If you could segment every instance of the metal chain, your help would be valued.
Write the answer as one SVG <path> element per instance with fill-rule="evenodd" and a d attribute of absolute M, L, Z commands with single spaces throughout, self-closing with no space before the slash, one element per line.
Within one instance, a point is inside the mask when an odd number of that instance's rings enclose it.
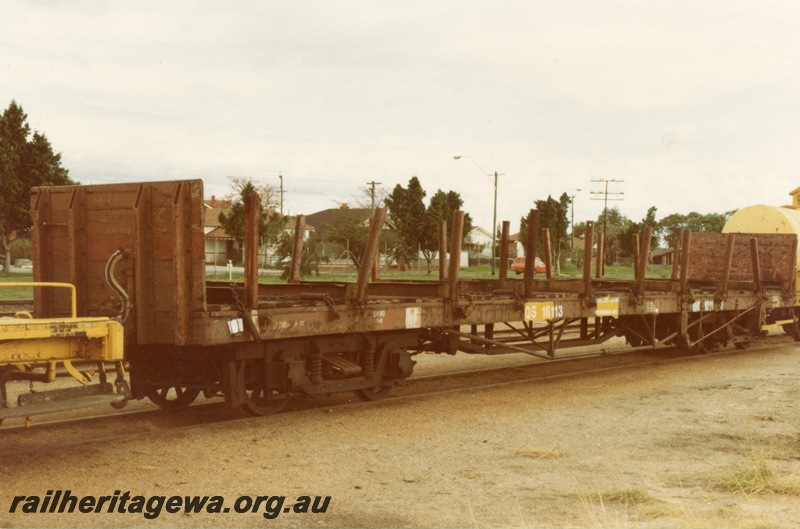
<path fill-rule="evenodd" d="M 256 342 L 261 342 L 261 335 L 258 327 L 253 320 L 250 311 L 247 310 L 242 301 L 238 296 L 236 283 L 231 282 L 230 285 L 232 296 L 242 318 L 246 328 L 249 333 Z"/>

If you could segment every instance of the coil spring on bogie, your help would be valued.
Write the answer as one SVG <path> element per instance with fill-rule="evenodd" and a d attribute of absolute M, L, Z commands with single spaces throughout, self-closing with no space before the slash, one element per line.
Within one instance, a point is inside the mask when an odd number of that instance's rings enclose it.
<path fill-rule="evenodd" d="M 315 355 L 309 356 L 307 361 L 308 365 L 309 378 L 312 383 L 316 385 L 321 384 L 323 380 L 322 371 L 322 354 L 317 354 Z"/>
<path fill-rule="evenodd" d="M 374 351 L 368 349 L 363 351 L 362 352 L 361 364 L 363 376 L 369 378 L 373 377 L 375 373 L 374 356 Z"/>

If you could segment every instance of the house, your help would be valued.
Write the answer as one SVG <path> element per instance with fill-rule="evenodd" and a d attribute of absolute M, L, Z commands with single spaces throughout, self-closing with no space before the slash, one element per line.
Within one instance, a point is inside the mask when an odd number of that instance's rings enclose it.
<path fill-rule="evenodd" d="M 231 201 L 218 199 L 213 195 L 211 199 L 204 202 L 205 214 L 204 226 L 205 242 L 205 260 L 206 264 L 226 265 L 229 260 L 238 261 L 241 257 L 241 249 L 235 239 L 227 234 L 221 226 L 219 220 L 219 214 L 231 207 Z"/>
<path fill-rule="evenodd" d="M 205 264 L 222 266 L 227 265 L 228 261 L 236 263 L 243 262 L 243 245 L 223 229 L 219 221 L 219 214 L 228 210 L 232 205 L 231 201 L 217 199 L 213 196 L 204 202 L 205 212 L 204 230 L 205 238 Z M 276 262 L 276 247 L 264 245 L 259 250 L 259 266 L 267 266 Z M 295 231 L 296 217 L 287 217 L 284 231 L 293 237 Z M 307 238 L 309 233 L 315 229 L 306 219 L 303 238 Z"/>
<path fill-rule="evenodd" d="M 479 226 L 473 226 L 467 236 L 467 242 L 463 244 L 464 249 L 472 254 L 476 254 L 487 259 L 491 259 L 492 253 L 492 233 Z"/>
<path fill-rule="evenodd" d="M 342 253 L 340 245 L 331 242 L 329 238 L 333 226 L 340 212 L 346 210 L 358 218 L 364 226 L 368 226 L 374 211 L 369 208 L 350 208 L 347 203 L 343 203 L 337 208 L 331 208 L 310 214 L 305 216 L 306 223 L 314 227 L 315 236 L 321 257 L 331 260 L 335 260 L 340 258 L 347 259 Z M 386 218 L 384 225 L 384 230 L 394 230 L 395 226 L 390 219 Z"/>
<path fill-rule="evenodd" d="M 656 265 L 669 266 L 673 264 L 674 252 L 674 248 L 656 248 L 650 252 L 650 264 Z"/>

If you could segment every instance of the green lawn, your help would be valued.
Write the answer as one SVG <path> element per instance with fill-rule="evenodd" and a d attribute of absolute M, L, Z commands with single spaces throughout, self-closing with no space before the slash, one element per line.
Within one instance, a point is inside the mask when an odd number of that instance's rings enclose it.
<path fill-rule="evenodd" d="M 434 269 L 430 274 L 424 269 L 414 269 L 403 272 L 394 270 L 390 271 L 381 270 L 380 280 L 438 280 L 438 269 Z M 305 281 L 356 282 L 357 274 L 352 268 L 347 271 L 343 270 L 323 271 L 318 275 L 314 274 L 310 276 L 301 278 Z M 482 265 L 478 267 L 474 266 L 461 269 L 459 277 L 465 279 L 490 279 L 499 277 L 499 270 L 494 270 L 496 275 L 492 276 L 490 265 Z M 632 266 L 612 265 L 605 268 L 605 277 L 616 279 L 634 279 L 634 272 Z M 583 271 L 568 262 L 556 277 L 566 279 L 575 279 L 582 278 Z M 649 267 L 647 271 L 647 278 L 670 278 L 671 269 L 659 267 Z M 259 282 L 264 284 L 279 283 L 286 283 L 272 269 L 269 273 L 261 272 L 259 276 Z M 216 274 L 207 274 L 208 280 L 228 281 L 229 277 L 227 272 L 221 271 Z M 243 273 L 233 272 L 232 280 L 239 282 L 243 281 Z M 506 277 L 522 279 L 522 275 L 518 275 L 509 270 Z M 543 275 L 537 275 L 536 279 L 541 279 Z"/>
<path fill-rule="evenodd" d="M 381 280 L 438 280 L 438 270 L 434 269 L 429 275 L 425 269 L 415 270 L 408 271 L 381 271 Z M 324 271 L 318 275 L 303 278 L 303 280 L 314 281 L 355 282 L 358 275 L 352 271 Z M 0 299 L 33 299 L 33 287 L 0 287 Z M 478 267 L 463 268 L 460 272 L 460 277 L 466 279 L 478 278 L 485 279 L 493 278 L 489 264 Z M 632 267 L 613 265 L 606 267 L 606 277 L 618 279 L 632 279 L 634 275 Z M 0 283 L 32 282 L 32 274 L 7 273 L 0 270 Z M 562 270 L 562 274 L 556 277 L 577 279 L 582 277 L 582 270 L 578 270 L 575 266 L 568 263 Z M 647 277 L 654 278 L 669 278 L 672 271 L 668 268 L 660 268 L 650 267 L 647 272 Z M 285 283 L 278 274 L 261 272 L 259 279 L 259 283 Z M 228 274 L 222 270 L 216 274 L 207 274 L 207 280 L 228 281 Z M 243 282 L 243 273 L 233 273 L 233 281 Z M 522 276 L 509 271 L 508 277 L 521 279 Z M 498 270 L 494 277 L 498 277 Z"/>
<path fill-rule="evenodd" d="M 0 287 L 0 299 L 33 299 L 33 288 L 31 287 L 10 286 L 10 287 L 2 286 L 4 287 Z M 9 283 L 32 282 L 32 273 L 28 274 L 10 273 L 4 272 L 0 269 L 0 283 Z"/>

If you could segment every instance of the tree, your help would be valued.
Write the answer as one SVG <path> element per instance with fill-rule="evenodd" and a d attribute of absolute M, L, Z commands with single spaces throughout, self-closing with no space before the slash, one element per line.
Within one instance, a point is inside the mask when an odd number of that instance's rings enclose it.
<path fill-rule="evenodd" d="M 359 208 L 373 210 L 373 208 L 379 208 L 384 207 L 384 203 L 388 193 L 387 188 L 378 185 L 376 182 L 374 187 L 370 183 L 360 187 L 359 186 L 357 195 L 353 196 L 352 203 L 354 207 Z"/>
<path fill-rule="evenodd" d="M 736 210 L 732 210 L 724 213 L 719 213 L 701 214 L 696 212 L 692 212 L 688 214 L 671 214 L 665 217 L 658 223 L 660 232 L 666 239 L 667 243 L 671 243 L 674 238 L 679 237 L 684 229 L 688 229 L 694 232 L 702 232 L 721 233 L 725 223 L 734 214 Z"/>
<path fill-rule="evenodd" d="M 326 236 L 327 240 L 336 244 L 346 253 L 358 270 L 361 266 L 361 260 L 369 238 L 369 228 L 368 215 L 365 214 L 363 209 L 351 209 L 347 207 L 343 207 L 336 211 L 333 220 Z"/>
<path fill-rule="evenodd" d="M 304 241 L 302 252 L 300 271 L 300 277 L 306 277 L 311 276 L 313 272 L 319 277 L 319 264 L 324 260 L 320 255 L 315 234 L 311 233 L 308 238 Z M 284 231 L 279 239 L 276 254 L 279 260 L 278 266 L 282 268 L 281 279 L 287 279 L 290 273 L 292 253 L 294 246 L 294 236 Z"/>
<path fill-rule="evenodd" d="M 570 198 L 567 193 L 562 193 L 558 201 L 549 196 L 544 200 L 534 200 L 535 207 L 539 212 L 539 229 L 548 229 L 550 234 L 552 248 L 557 268 L 556 272 L 559 273 L 562 260 L 562 251 L 570 248 L 567 233 L 569 222 Z M 528 226 L 528 219 L 526 215 L 520 219 L 520 240 L 524 246 L 527 240 Z M 544 250 L 542 237 L 537 237 L 536 255 L 543 255 Z"/>
<path fill-rule="evenodd" d="M 394 257 L 402 266 L 417 259 L 419 251 L 430 252 L 429 243 L 423 250 L 422 245 L 430 240 L 431 234 L 436 228 L 426 219 L 426 209 L 423 200 L 426 195 L 417 177 L 413 176 L 409 181 L 407 189 L 397 183 L 391 194 L 384 199 L 388 209 L 388 216 L 394 224 L 398 233 L 399 243 L 394 250 Z"/>
<path fill-rule="evenodd" d="M 441 221 L 448 223 L 446 246 L 449 248 L 451 243 L 451 231 L 450 224 L 452 220 L 454 212 L 462 209 L 463 203 L 459 193 L 452 191 L 445 192 L 440 189 L 431 197 L 430 202 L 426 211 L 426 215 L 433 226 L 434 232 L 432 241 L 435 246 L 433 250 L 432 259 L 438 250 L 438 227 Z M 464 234 L 462 242 L 466 239 L 473 226 L 471 217 L 469 213 L 465 213 L 464 220 L 463 234 Z"/>
<path fill-rule="evenodd" d="M 13 100 L 0 117 L 0 256 L 3 260 L 3 269 L 9 272 L 11 267 L 10 243 L 15 233 L 28 231 L 31 227 L 30 194 L 32 187 L 52 185 L 72 185 L 76 183 L 69 178 L 67 169 L 61 167 L 61 153 L 54 153 L 52 147 L 44 134 L 34 131 L 31 138 L 31 130 L 22 107 Z"/>
<path fill-rule="evenodd" d="M 275 198 L 274 187 L 266 184 L 255 184 L 250 177 L 229 177 L 233 188 L 237 192 L 226 195 L 226 199 L 235 201 L 229 209 L 219 214 L 219 223 L 226 233 L 241 243 L 245 236 L 245 213 L 244 198 L 249 195 L 257 195 L 259 199 L 259 236 L 260 244 L 274 244 L 285 228 L 287 218 L 275 210 Z"/>
<path fill-rule="evenodd" d="M 450 223 L 454 211 L 461 209 L 463 202 L 459 194 L 453 191 L 445 192 L 439 189 L 431 199 L 430 204 L 426 207 L 423 200 L 426 195 L 418 179 L 415 175 L 409 181 L 407 189 L 397 183 L 391 194 L 385 199 L 389 217 L 396 227 L 399 241 L 395 248 L 395 257 L 401 264 L 416 260 L 420 251 L 427 262 L 429 274 L 432 268 L 432 261 L 438 253 L 438 225 L 443 220 Z M 462 241 L 467 238 L 472 225 L 469 215 L 465 214 L 464 226 Z"/>

